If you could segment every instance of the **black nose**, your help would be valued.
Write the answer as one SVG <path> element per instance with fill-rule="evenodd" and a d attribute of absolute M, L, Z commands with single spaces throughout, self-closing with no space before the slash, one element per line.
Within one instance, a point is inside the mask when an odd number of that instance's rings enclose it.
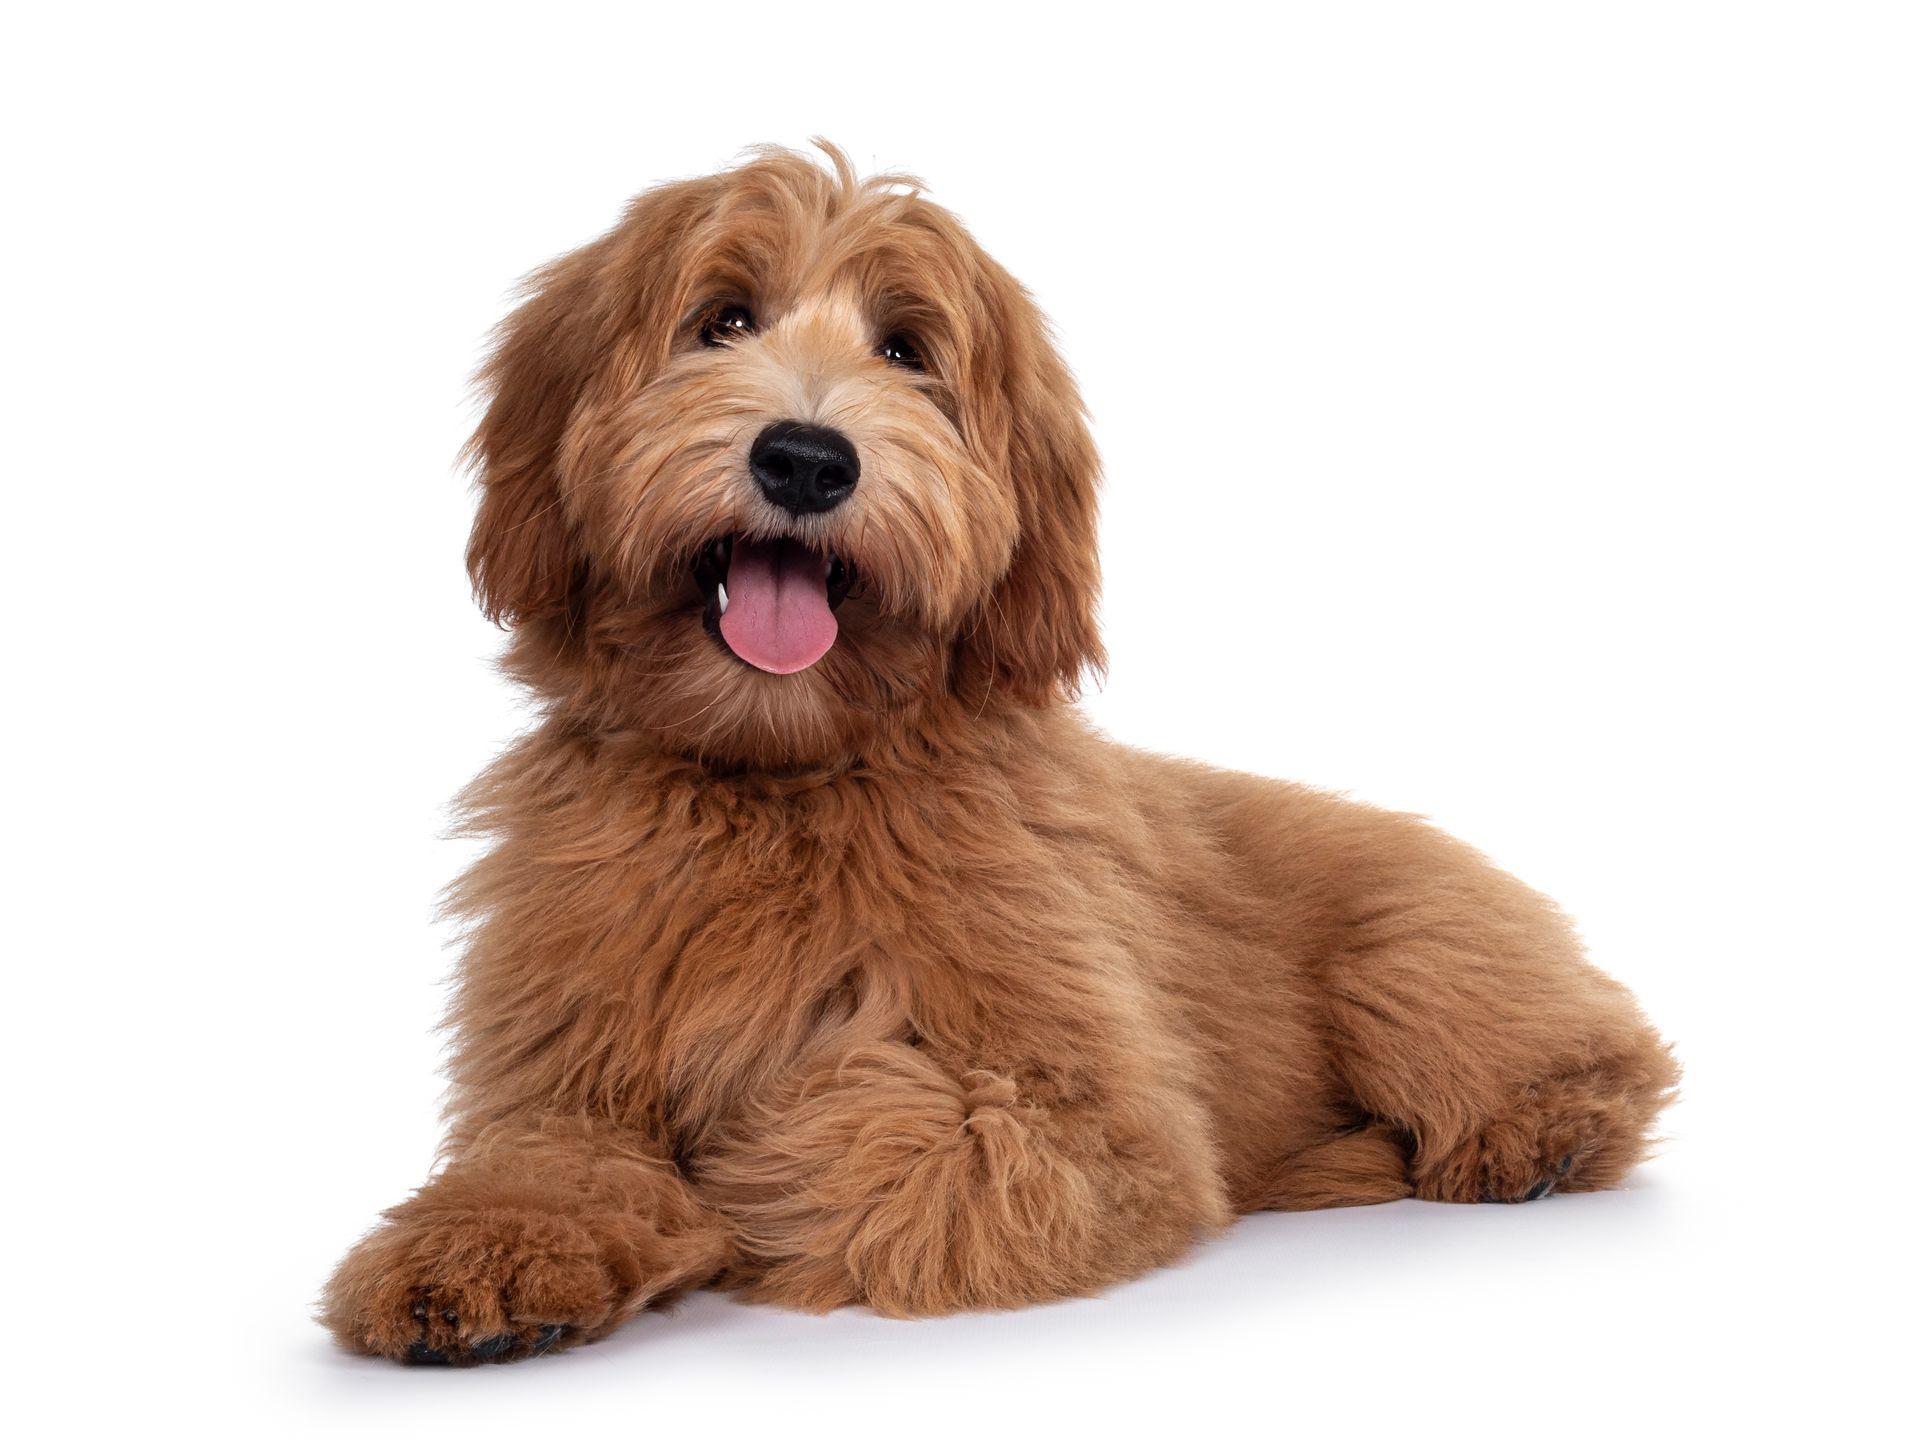
<path fill-rule="evenodd" d="M 860 466 L 853 444 L 836 430 L 782 420 L 769 426 L 757 437 L 749 456 L 750 467 L 768 501 L 796 515 L 821 512 L 834 508 L 851 493 L 858 481 Z"/>

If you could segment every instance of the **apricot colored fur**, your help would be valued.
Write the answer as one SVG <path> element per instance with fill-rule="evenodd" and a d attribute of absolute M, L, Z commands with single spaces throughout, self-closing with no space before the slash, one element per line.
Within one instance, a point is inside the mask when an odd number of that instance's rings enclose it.
<path fill-rule="evenodd" d="M 1554 906 L 1425 823 L 1294 786 L 1136 752 L 1096 736 L 1068 702 L 1083 672 L 1097 665 L 1094 451 L 1074 387 L 1026 293 L 905 180 L 856 178 L 833 150 L 831 171 L 788 151 L 641 196 L 614 231 L 544 270 L 504 328 L 485 376 L 493 399 L 472 446 L 483 486 L 469 563 L 483 604 L 513 628 L 507 663 L 545 715 L 468 792 L 469 824 L 495 841 L 454 898 L 470 930 L 453 1007 L 451 1129 L 439 1171 L 351 1252 L 328 1285 L 323 1317 L 343 1345 L 372 1354 L 455 1363 L 518 1357 L 591 1339 L 692 1287 L 719 1284 L 786 1305 L 920 1315 L 1086 1294 L 1170 1260 L 1241 1212 L 1425 1199 L 1469 1202 L 1611 1186 L 1640 1158 L 1677 1068 L 1624 989 L 1591 967 Z M 826 658 L 789 677 L 749 669 L 705 632 L 689 560 L 714 535 L 791 534 L 855 559 L 860 577 Z M 743 452 L 762 425 L 791 416 L 836 426 L 859 446 L 864 472 L 847 506 L 794 521 L 772 511 L 745 476 Z M 757 333 L 703 347 L 697 317 L 717 299 L 752 305 Z M 901 329 L 916 337 L 927 372 L 892 368 L 875 350 Z"/>

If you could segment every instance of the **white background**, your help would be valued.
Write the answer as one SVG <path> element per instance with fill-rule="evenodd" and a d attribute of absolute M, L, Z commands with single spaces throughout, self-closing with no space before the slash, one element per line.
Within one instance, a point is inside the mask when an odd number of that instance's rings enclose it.
<path fill-rule="evenodd" d="M 1911 1420 L 1914 1157 L 1914 490 L 1920 475 L 1920 54 L 1910 7 L 1662 4 L 1094 8 L 690 4 L 667 7 L 46 7 L 9 21 L 5 81 L 7 759 L 8 1409 L 43 1433 L 354 1434 L 1179 1434 L 1886 1433 Z M 786 1315 L 706 1295 L 582 1352 L 480 1373 L 414 1372 L 333 1353 L 308 1309 L 337 1255 L 424 1174 L 434 1145 L 443 943 L 431 906 L 465 852 L 443 838 L 447 800 L 524 721 L 460 570 L 470 496 L 451 461 L 474 416 L 464 383 L 517 275 L 604 228 L 635 189 L 819 132 L 871 167 L 918 171 L 1054 316 L 1105 449 L 1108 683 L 1087 707 L 1117 737 L 1426 812 L 1561 900 L 1679 1048 L 1688 1074 L 1667 1149 L 1621 1192 L 1513 1208 L 1420 1206 L 1252 1219 L 1181 1266 L 1086 1303 L 918 1324 Z"/>

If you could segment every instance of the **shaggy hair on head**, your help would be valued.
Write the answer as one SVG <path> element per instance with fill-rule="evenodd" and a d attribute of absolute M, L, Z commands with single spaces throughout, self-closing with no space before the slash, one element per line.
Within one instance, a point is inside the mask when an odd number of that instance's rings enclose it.
<path fill-rule="evenodd" d="M 537 697 L 543 717 L 468 792 L 470 826 L 495 841 L 454 897 L 470 928 L 454 1006 L 450 1132 L 439 1169 L 346 1257 L 326 1290 L 323 1318 L 346 1347 L 424 1364 L 511 1360 L 591 1340 L 690 1287 L 721 1285 L 785 1305 L 923 1315 L 1085 1294 L 1169 1261 L 1240 1212 L 1423 1200 L 1514 1201 L 1614 1184 L 1641 1156 L 1677 1069 L 1625 990 L 1590 966 L 1554 905 L 1425 823 L 1302 788 L 1132 751 L 1096 736 L 1068 702 L 1102 655 L 1094 617 L 1097 459 L 1074 387 L 1028 294 L 909 180 L 857 177 L 832 148 L 830 170 L 786 150 L 642 195 L 612 231 L 536 274 L 483 373 L 492 400 L 471 446 L 482 484 L 468 563 L 482 605 L 512 631 L 505 664 Z"/>

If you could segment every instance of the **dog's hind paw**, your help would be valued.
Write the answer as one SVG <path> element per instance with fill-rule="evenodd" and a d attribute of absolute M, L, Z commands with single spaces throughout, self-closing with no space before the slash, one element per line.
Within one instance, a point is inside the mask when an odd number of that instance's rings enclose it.
<path fill-rule="evenodd" d="M 1574 1156 L 1569 1154 L 1562 1157 L 1555 1169 L 1555 1174 L 1538 1181 L 1523 1194 L 1516 1196 L 1489 1193 L 1485 1198 L 1490 1203 L 1524 1203 L 1541 1199 L 1553 1193 L 1557 1185 L 1571 1170 Z"/>
<path fill-rule="evenodd" d="M 1583 1137 L 1551 1123 L 1541 1125 L 1542 1117 L 1523 1112 L 1495 1121 L 1441 1155 L 1415 1158 L 1415 1192 L 1420 1198 L 1453 1203 L 1527 1203 L 1580 1185 L 1579 1161 L 1583 1151 Z"/>
<path fill-rule="evenodd" d="M 1662 1050 L 1596 1065 L 1588 1071 L 1533 1083 L 1516 1090 L 1506 1103 L 1483 1117 L 1475 1130 L 1436 1139 L 1422 1137 L 1412 1165 L 1415 1194 L 1423 1199 L 1462 1203 L 1490 1201 L 1516 1203 L 1556 1193 L 1594 1191 L 1614 1185 L 1648 1151 L 1651 1120 L 1670 1097 L 1674 1071 L 1670 1057 Z"/>

